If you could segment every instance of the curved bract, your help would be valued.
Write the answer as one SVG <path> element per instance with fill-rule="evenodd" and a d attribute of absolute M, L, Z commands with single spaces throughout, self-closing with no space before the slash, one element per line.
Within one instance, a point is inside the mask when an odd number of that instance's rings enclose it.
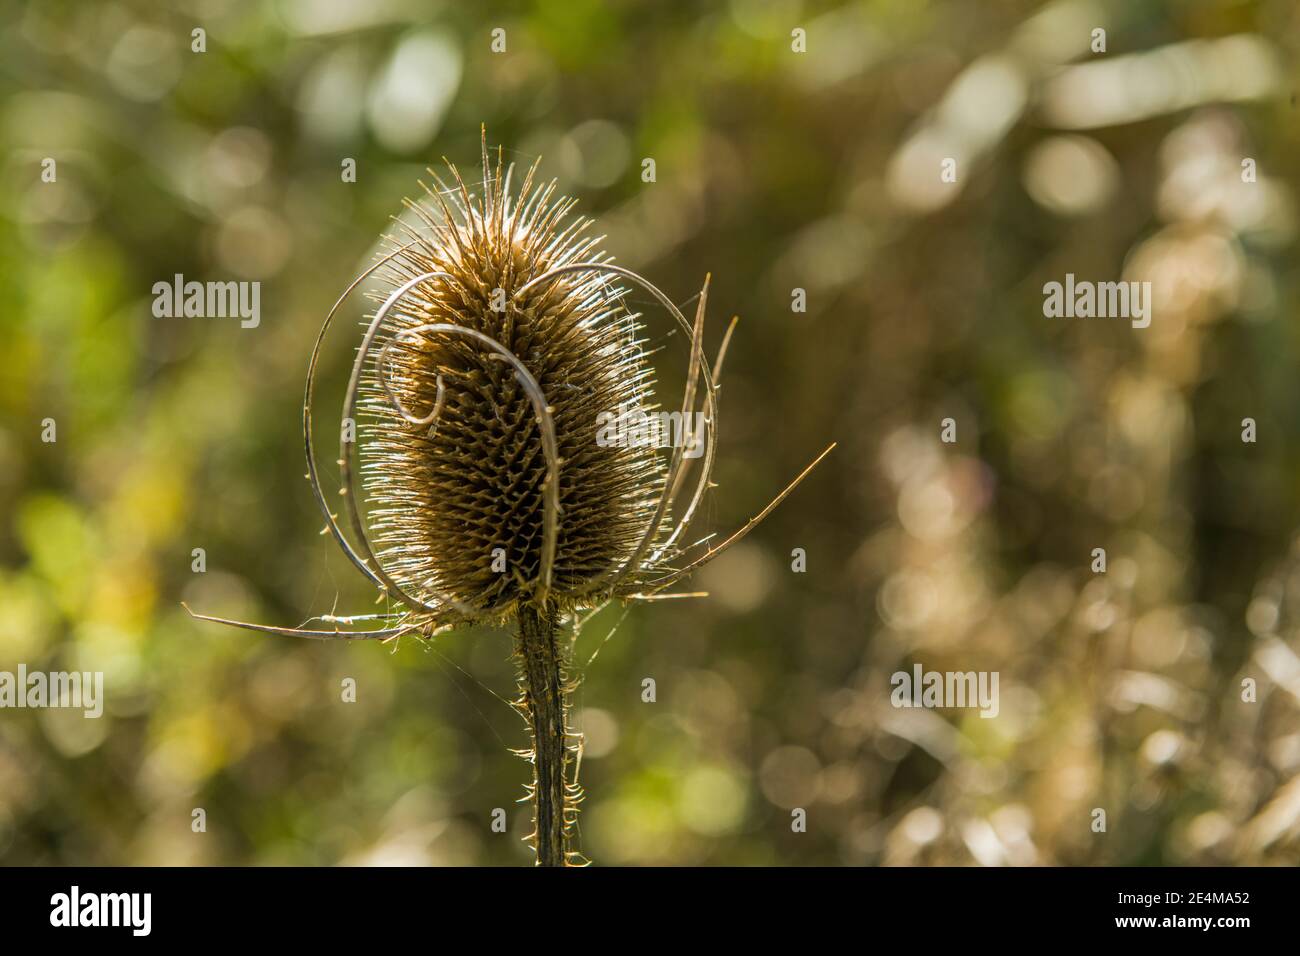
<path fill-rule="evenodd" d="M 395 408 L 404 419 L 416 425 L 435 424 L 444 404 L 445 390 L 439 375 L 438 395 L 432 412 L 424 418 L 414 418 L 403 409 L 400 400 L 389 387 L 383 370 L 387 352 L 403 336 L 427 335 L 432 333 L 464 336 L 480 342 L 504 358 L 513 368 L 535 409 L 547 465 L 547 477 L 544 487 L 543 537 L 541 571 L 535 586 L 535 599 L 539 604 L 545 601 L 550 588 L 556 545 L 556 532 L 559 510 L 559 456 L 553 418 L 540 385 L 520 359 L 498 342 L 476 330 L 449 324 L 427 324 L 403 330 L 385 346 L 378 363 L 381 381 Z M 363 362 L 369 347 L 368 343 L 358 357 L 358 363 Z"/>

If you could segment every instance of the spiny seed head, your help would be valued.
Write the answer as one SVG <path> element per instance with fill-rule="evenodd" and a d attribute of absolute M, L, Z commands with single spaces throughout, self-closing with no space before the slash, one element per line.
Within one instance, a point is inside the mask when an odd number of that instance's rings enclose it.
<path fill-rule="evenodd" d="M 488 338 L 515 356 L 541 388 L 553 427 L 559 464 L 558 505 L 550 599 L 577 607 L 596 581 L 630 561 L 652 521 L 666 478 L 662 452 L 647 444 L 603 445 L 596 442 L 598 415 L 628 409 L 653 410 L 653 372 L 643 351 L 638 316 L 630 312 L 607 271 L 568 272 L 526 288 L 530 282 L 565 264 L 608 261 L 586 234 L 590 220 L 565 221 L 575 201 L 554 197 L 555 184 L 534 188 L 532 168 L 516 195 L 510 189 L 511 170 L 490 164 L 484 148 L 482 185 L 467 186 L 450 163 L 451 187 L 437 177 L 425 200 L 406 203 L 414 218 L 392 248 L 406 247 L 383 268 L 374 298 L 381 300 L 423 275 L 393 306 L 378 333 L 360 384 L 358 451 L 370 533 L 380 565 L 404 591 L 427 604 L 450 604 L 485 620 L 508 618 L 520 601 L 530 599 L 542 568 L 549 468 L 540 413 L 519 370 Z M 449 325 L 476 335 L 420 328 Z"/>
<path fill-rule="evenodd" d="M 418 221 L 401 223 L 406 235 L 345 291 L 326 318 L 310 360 L 303 418 L 308 477 L 329 531 L 360 571 L 403 607 L 363 618 L 386 622 L 372 630 L 340 630 L 355 618 L 325 615 L 322 628 L 285 628 L 196 614 L 198 618 L 254 630 L 320 639 L 396 639 L 413 632 L 428 638 L 461 622 L 519 620 L 520 709 L 532 732 L 534 839 L 540 865 L 582 862 L 569 843 L 581 791 L 568 769 L 574 750 L 566 714 L 572 687 L 556 632 L 562 614 L 614 598 L 655 600 L 667 588 L 744 537 L 809 473 L 830 447 L 743 528 L 690 559 L 694 546 L 679 541 L 710 483 L 717 418 L 716 379 L 726 348 L 725 336 L 712 372 L 703 359 L 702 339 L 707 279 L 691 326 L 671 299 L 642 276 L 613 265 L 585 233 L 588 220 L 565 221 L 574 201 L 553 198 L 554 185 L 533 189 L 534 164 L 516 195 L 509 187 L 511 170 L 489 163 L 484 137 L 483 178 L 475 196 L 452 165 L 453 188 L 434 176 L 437 189 L 407 207 Z M 315 374 L 324 336 L 344 300 L 371 274 L 379 279 L 370 296 L 382 303 L 369 319 L 347 389 L 340 438 L 340 493 L 350 537 L 325 500 L 311 432 Z M 657 410 L 637 316 L 627 309 L 612 277 L 622 277 L 650 294 L 690 337 L 690 362 L 671 454 L 661 458 L 661 440 L 599 440 L 602 419 L 644 421 Z M 669 518 L 677 496 L 687 485 L 687 447 L 704 454 L 693 491 L 679 517 Z M 354 451 L 360 463 L 360 496 L 353 473 Z"/>
<path fill-rule="evenodd" d="M 319 639 L 390 640 L 412 632 L 427 637 L 467 622 L 503 623 L 512 616 L 556 622 L 573 609 L 598 606 L 610 599 L 642 600 L 703 595 L 665 591 L 750 534 L 834 448 L 833 442 L 747 524 L 716 543 L 711 535 L 688 544 L 683 537 L 712 481 L 718 415 L 717 382 L 734 319 L 710 368 L 702 346 L 708 279 L 699 293 L 693 326 L 669 297 L 646 278 L 612 263 L 585 234 L 588 220 L 565 221 L 575 201 L 554 198 L 555 184 L 534 189 L 535 163 L 516 194 L 500 158 L 490 164 L 484 136 L 482 182 L 471 190 L 451 163 L 452 187 L 438 177 L 424 200 L 407 203 L 412 216 L 384 254 L 343 292 L 325 318 L 309 364 L 302 416 L 308 478 L 329 532 L 357 568 L 399 606 L 378 615 L 322 616 L 320 627 L 280 627 L 194 613 L 195 618 L 253 630 Z M 380 280 L 370 296 L 383 302 L 368 320 L 344 400 L 340 436 L 341 519 L 327 501 L 313 439 L 316 373 L 326 333 L 343 304 L 368 276 Z M 624 305 L 623 280 L 650 296 L 689 338 L 690 354 L 680 412 L 659 413 L 637 316 Z M 353 629 L 362 619 L 384 622 L 374 629 Z"/>

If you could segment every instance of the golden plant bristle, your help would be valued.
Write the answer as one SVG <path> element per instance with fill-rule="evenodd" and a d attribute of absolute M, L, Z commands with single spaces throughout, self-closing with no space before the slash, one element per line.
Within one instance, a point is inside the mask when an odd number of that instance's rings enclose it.
<path fill-rule="evenodd" d="M 653 370 L 646 360 L 637 316 L 628 310 L 607 272 L 567 272 L 518 294 L 531 281 L 564 264 L 608 261 L 585 233 L 590 220 L 565 221 L 575 201 L 554 196 L 555 184 L 534 188 L 532 168 L 515 196 L 499 157 L 494 166 L 483 151 L 483 184 L 469 187 L 450 163 L 451 185 L 437 177 L 426 198 L 407 205 L 416 218 L 393 248 L 405 247 L 380 273 L 379 299 L 427 272 L 446 273 L 417 282 L 395 305 L 381 329 L 361 386 L 357 440 L 369 524 L 376 555 L 396 583 L 428 604 L 452 602 L 482 618 L 503 620 L 532 593 L 542 561 L 547 463 L 537 411 L 513 365 L 473 336 L 407 331 L 434 324 L 459 326 L 491 338 L 518 357 L 540 386 L 551 412 L 560 462 L 558 531 L 550 595 L 562 607 L 595 580 L 630 561 L 652 518 L 663 489 L 665 462 L 653 446 L 605 447 L 596 442 L 598 415 L 630 408 L 653 412 Z M 433 424 L 414 424 L 416 418 L 435 417 Z"/>

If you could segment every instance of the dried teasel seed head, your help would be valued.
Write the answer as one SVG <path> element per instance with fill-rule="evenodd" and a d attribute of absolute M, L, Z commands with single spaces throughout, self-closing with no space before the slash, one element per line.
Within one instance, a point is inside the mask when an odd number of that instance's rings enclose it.
<path fill-rule="evenodd" d="M 411 632 L 428 637 L 464 622 L 517 620 L 518 710 L 529 725 L 534 831 L 529 839 L 542 866 L 577 863 L 573 826 L 582 792 L 577 783 L 578 750 L 567 718 L 573 684 L 567 671 L 571 641 L 559 634 L 565 612 L 619 598 L 694 597 L 661 592 L 750 533 L 835 446 L 826 449 L 760 513 L 720 543 L 680 541 L 710 483 L 717 419 L 716 380 L 726 349 L 726 336 L 712 370 L 703 360 L 702 338 L 708 281 L 700 295 L 693 327 L 669 298 L 647 280 L 612 263 L 585 234 L 588 220 L 565 221 L 574 201 L 554 198 L 555 184 L 534 189 L 535 164 L 516 194 L 510 189 L 511 170 L 489 162 L 484 136 L 482 182 L 472 191 L 450 163 L 452 186 L 437 178 L 426 199 L 408 204 L 413 217 L 385 254 L 346 289 L 324 320 L 309 366 L 302 416 L 308 476 L 329 531 L 358 569 L 403 606 L 380 614 L 320 617 L 321 627 L 286 628 L 194 613 L 200 619 L 258 631 L 318 639 L 395 640 Z M 315 375 L 322 342 L 335 314 L 359 283 L 372 276 L 379 281 L 371 296 L 381 303 L 366 325 L 345 397 L 340 442 L 341 499 L 350 537 L 326 501 L 312 435 Z M 650 295 L 691 339 L 686 383 L 669 453 L 657 435 L 601 442 L 600 420 L 665 421 L 654 402 L 653 381 L 637 316 L 624 304 L 624 280 Z M 675 515 L 691 461 L 702 453 L 693 488 Z M 362 620 L 382 622 L 372 630 L 353 629 Z M 360 462 L 360 488 L 353 475 L 354 455 Z"/>
<path fill-rule="evenodd" d="M 751 533 L 836 446 L 829 445 L 753 518 L 719 542 L 711 535 L 688 544 L 683 537 L 712 482 L 718 414 L 716 383 L 736 320 L 732 320 L 711 368 L 704 360 L 702 336 L 709 280 L 699 294 L 693 325 L 654 283 L 610 261 L 584 233 L 589 221 L 564 222 L 575 201 L 554 198 L 555 184 L 534 189 L 535 163 L 516 194 L 509 185 L 513 170 L 490 164 L 484 135 L 482 181 L 473 192 L 450 162 L 451 187 L 440 178 L 421 202 L 407 202 L 415 221 L 400 223 L 406 235 L 387 238 L 391 247 L 345 289 L 324 320 L 311 355 L 302 410 L 307 476 L 329 532 L 355 566 L 397 605 L 381 614 L 319 616 L 320 627 L 282 627 L 190 612 L 197 619 L 263 632 L 327 640 L 390 640 L 412 633 L 428 637 L 466 622 L 542 621 L 547 634 L 569 611 L 609 601 L 704 596 L 697 593 L 662 593 Z M 316 372 L 330 323 L 356 288 L 378 277 L 370 296 L 383 302 L 368 321 L 344 399 L 338 458 L 343 519 L 329 506 L 313 438 Z M 638 318 L 624 305 L 624 283 L 649 296 L 690 339 L 690 356 L 680 410 L 659 412 Z M 601 417 L 615 419 L 618 441 L 600 441 Z M 361 459 L 360 488 L 355 479 L 353 458 Z M 650 418 L 659 426 L 636 435 Z"/>
<path fill-rule="evenodd" d="M 664 490 L 666 464 L 662 450 L 647 444 L 598 444 L 598 416 L 628 410 L 655 411 L 652 368 L 646 359 L 640 325 L 609 271 L 572 271 L 544 278 L 560 266 L 608 261 L 586 233 L 590 220 L 566 218 L 575 201 L 554 197 L 555 185 L 534 186 L 535 165 L 516 194 L 510 188 L 511 171 L 491 162 L 483 149 L 483 182 L 469 187 L 450 163 L 450 185 L 437 176 L 425 199 L 407 203 L 416 220 L 392 248 L 401 250 L 379 272 L 378 301 L 397 297 L 377 332 L 360 380 L 358 455 L 371 539 L 378 562 L 403 591 L 427 605 L 450 605 L 473 619 L 503 620 L 534 595 L 534 585 L 544 574 L 550 475 L 559 473 L 549 597 L 559 608 L 579 606 L 610 573 L 634 560 Z M 548 455 L 544 419 L 552 423 L 554 456 Z"/>

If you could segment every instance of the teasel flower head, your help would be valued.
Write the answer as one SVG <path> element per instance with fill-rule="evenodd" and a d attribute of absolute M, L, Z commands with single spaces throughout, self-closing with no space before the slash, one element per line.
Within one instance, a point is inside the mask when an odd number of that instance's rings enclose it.
<path fill-rule="evenodd" d="M 645 358 L 640 322 L 605 269 L 564 267 L 608 264 L 583 219 L 565 222 L 573 200 L 553 198 L 554 185 L 534 188 L 535 166 L 512 197 L 508 172 L 485 161 L 481 200 L 474 196 L 453 167 L 450 187 L 440 178 L 424 203 L 409 204 L 428 232 L 412 234 L 381 271 L 385 297 L 400 292 L 361 382 L 360 412 L 370 427 L 359 451 L 377 558 L 404 590 L 425 605 L 451 607 L 458 616 L 499 621 L 513 617 L 519 604 L 549 595 L 560 610 L 570 610 L 652 581 L 654 565 L 645 558 L 663 551 L 670 514 L 655 522 L 659 493 L 667 468 L 659 449 L 648 443 L 597 443 L 597 422 L 612 410 L 655 414 L 653 370 Z"/>
<path fill-rule="evenodd" d="M 570 842 L 581 790 L 570 776 L 576 745 L 566 719 L 571 682 L 561 625 L 578 611 L 618 600 L 652 600 L 746 534 L 830 451 L 829 447 L 756 517 L 720 544 L 707 537 L 688 547 L 684 536 L 711 482 L 718 417 L 718 380 L 733 322 L 712 367 L 705 363 L 702 344 L 707 277 L 691 323 L 666 294 L 601 251 L 587 219 L 569 217 L 576 201 L 556 196 L 556 184 L 538 185 L 536 162 L 514 189 L 515 169 L 490 156 L 483 136 L 481 181 L 469 185 L 450 161 L 446 176 L 434 173 L 375 263 L 352 282 L 327 316 L 311 356 L 304 404 L 304 433 L 309 479 L 329 530 L 352 562 L 395 607 L 389 614 L 322 617 L 323 628 L 282 628 L 201 615 L 195 617 L 255 630 L 323 639 L 395 639 L 407 633 L 427 638 L 460 625 L 516 623 L 521 712 L 530 725 L 535 831 L 531 838 L 541 864 L 563 864 L 580 858 Z M 366 319 L 339 422 L 340 516 L 327 504 L 312 436 L 316 370 L 325 333 L 344 302 L 366 282 L 377 309 Z M 662 307 L 691 344 L 681 406 L 666 411 L 657 403 L 642 318 L 627 305 L 632 291 Z M 664 424 L 663 431 L 623 427 L 629 423 Z M 375 629 L 352 629 L 362 621 L 380 621 Z M 616 440 L 599 440 L 602 425 Z"/>

